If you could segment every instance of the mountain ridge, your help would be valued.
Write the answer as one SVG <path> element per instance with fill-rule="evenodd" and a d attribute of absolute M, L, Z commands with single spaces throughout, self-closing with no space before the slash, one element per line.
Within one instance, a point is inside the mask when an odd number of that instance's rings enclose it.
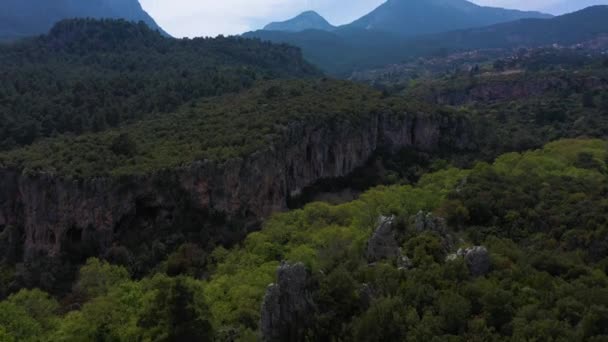
<path fill-rule="evenodd" d="M 353 27 L 347 29 L 341 28 L 332 32 L 313 30 L 302 32 L 258 31 L 245 33 L 244 37 L 254 37 L 274 42 L 286 43 L 300 47 L 307 59 L 329 73 L 343 76 L 357 70 L 400 62 L 409 58 L 429 56 L 439 53 L 471 49 L 488 48 L 511 48 L 521 46 L 533 46 L 557 44 L 573 44 L 596 38 L 603 33 L 608 34 L 608 25 L 604 20 L 608 15 L 608 6 L 594 6 L 579 11 L 547 19 L 530 18 L 483 27 L 452 31 L 406 38 L 399 35 Z"/>
<path fill-rule="evenodd" d="M 480 6 L 465 0 L 388 0 L 368 14 L 345 26 L 395 33 L 408 36 L 436 33 L 469 28 L 486 26 L 524 18 L 550 18 L 551 15 L 538 12 L 528 12 L 494 7 Z"/>
<path fill-rule="evenodd" d="M 336 29 L 336 27 L 332 25 L 323 17 L 314 11 L 305 11 L 294 17 L 285 21 L 277 22 L 273 22 L 267 25 L 262 29 L 272 31 L 298 32 L 306 30 L 313 29 L 328 31 L 332 31 Z"/>
<path fill-rule="evenodd" d="M 336 27 L 331 25 L 321 16 L 313 11 L 306 11 L 291 19 L 281 22 L 274 22 L 265 26 L 263 30 L 272 31 L 297 32 L 314 29 L 326 31 L 361 29 L 372 31 L 378 31 L 408 36 L 445 32 L 454 30 L 485 26 L 525 18 L 550 18 L 551 15 L 539 12 L 514 10 L 495 7 L 480 6 L 465 0 L 387 0 L 387 1 L 360 18 L 348 24 Z"/>
<path fill-rule="evenodd" d="M 151 28 L 160 32 L 164 35 L 169 36 L 142 7 L 138 0 L 95 0 L 84 2 L 76 0 L 59 0 L 51 2 L 44 0 L 6 0 L 0 7 L 2 10 L 0 16 L 0 41 L 8 41 L 30 36 L 34 36 L 46 33 L 58 22 L 64 19 L 81 18 L 106 19 L 123 19 L 135 22 L 143 21 Z"/>

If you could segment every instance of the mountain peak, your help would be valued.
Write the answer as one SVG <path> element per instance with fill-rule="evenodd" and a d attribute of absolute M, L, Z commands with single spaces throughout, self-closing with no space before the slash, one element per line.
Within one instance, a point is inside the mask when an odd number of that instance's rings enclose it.
<path fill-rule="evenodd" d="M 552 16 L 538 12 L 528 12 L 481 6 L 466 0 L 387 0 L 386 2 L 367 15 L 354 22 L 348 26 L 370 30 L 381 31 L 410 36 L 436 33 L 455 30 L 486 26 L 526 18 L 547 18 Z"/>
<path fill-rule="evenodd" d="M 156 23 L 142 7 L 139 0 L 89 0 L 85 1 L 77 0 L 3 0 L 0 6 L 0 40 L 9 40 L 46 33 L 58 22 L 65 19 L 80 18 L 109 19 L 122 19 L 134 22 L 143 21 L 151 28 L 167 35 Z"/>
<path fill-rule="evenodd" d="M 301 13 L 295 17 L 286 21 L 280 22 L 274 22 L 269 24 L 264 27 L 264 30 L 271 31 L 278 31 L 297 32 L 314 29 L 315 30 L 332 31 L 336 28 L 332 25 L 324 18 L 315 11 L 310 10 Z"/>

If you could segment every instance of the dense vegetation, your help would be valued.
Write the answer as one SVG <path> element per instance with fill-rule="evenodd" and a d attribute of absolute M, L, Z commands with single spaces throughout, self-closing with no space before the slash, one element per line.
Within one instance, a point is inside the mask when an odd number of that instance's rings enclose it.
<path fill-rule="evenodd" d="M 403 91 L 406 97 L 414 99 L 424 98 L 431 102 L 452 106 L 456 110 L 467 112 L 476 128 L 474 130 L 479 147 L 472 159 L 491 159 L 502 153 L 537 148 L 548 142 L 562 138 L 571 138 L 583 136 L 604 138 L 608 137 L 608 64 L 602 59 L 592 59 L 576 54 L 539 50 L 520 60 L 514 59 L 499 59 L 485 65 L 481 65 L 466 73 L 458 72 L 432 79 L 419 79 L 411 82 Z"/>
<path fill-rule="evenodd" d="M 92 259 L 82 268 L 72 294 L 60 302 L 37 290 L 22 290 L 0 303 L 0 331 L 5 341 L 144 340 L 151 338 L 212 340 L 251 340 L 257 337 L 261 305 L 267 285 L 275 280 L 275 271 L 281 261 L 304 262 L 315 284 L 309 288 L 316 308 L 307 327 L 310 339 L 341 339 L 363 341 L 446 339 L 457 341 L 544 340 L 601 340 L 608 335 L 605 323 L 608 319 L 608 279 L 606 275 L 608 244 L 608 201 L 608 142 L 601 140 L 561 140 L 536 151 L 503 155 L 492 164 L 480 163 L 470 170 L 447 168 L 425 176 L 414 186 L 394 186 L 372 189 L 353 202 L 335 206 L 322 203 L 311 203 L 303 209 L 275 215 L 260 232 L 251 234 L 241 245 L 229 250 L 220 247 L 208 255 L 193 245 L 184 245 L 159 266 L 158 273 L 141 280 L 131 280 L 127 268 Z M 384 260 L 370 264 L 365 255 L 366 245 L 375 228 L 379 215 L 395 215 L 395 229 L 403 252 L 411 261 L 409 268 L 398 267 L 395 260 Z M 487 275 L 473 276 L 464 260 L 447 257 L 458 248 L 481 244 L 489 249 L 491 265 Z M 413 218 L 421 210 L 446 219 L 448 231 L 416 229 Z"/>
<path fill-rule="evenodd" d="M 402 112 L 415 108 L 413 104 L 406 105 L 397 99 L 382 99 L 380 93 L 368 87 L 349 82 L 322 79 L 309 81 L 269 81 L 242 93 L 190 103 L 177 112 L 142 121 L 120 128 L 94 134 L 85 134 L 78 136 L 67 135 L 45 140 L 28 147 L 17 149 L 0 154 L 0 164 L 5 167 L 22 169 L 28 172 L 44 171 L 63 175 L 84 176 L 113 175 L 144 173 L 188 164 L 193 161 L 206 159 L 221 160 L 246 155 L 279 143 L 285 138 L 289 126 L 313 122 L 324 125 L 335 124 L 356 124 L 369 117 L 370 113 L 380 110 Z"/>
<path fill-rule="evenodd" d="M 0 47 L 0 151 L 32 143 L 39 138 L 66 133 L 78 134 L 101 131 L 160 113 L 172 112 L 186 102 L 207 96 L 215 96 L 248 88 L 260 79 L 317 75 L 316 69 L 302 60 L 298 49 L 284 45 L 276 45 L 248 39 L 219 37 L 214 39 L 203 38 L 178 40 L 164 37 L 159 33 L 150 29 L 143 23 L 135 24 L 124 21 L 79 19 L 59 22 L 48 35 Z"/>

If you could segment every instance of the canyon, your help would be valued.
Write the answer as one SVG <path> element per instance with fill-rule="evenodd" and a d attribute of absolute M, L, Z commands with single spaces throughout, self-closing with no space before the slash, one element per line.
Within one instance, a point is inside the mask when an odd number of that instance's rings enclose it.
<path fill-rule="evenodd" d="M 341 120 L 335 122 L 295 123 L 287 125 L 281 142 L 247 156 L 219 162 L 200 160 L 179 168 L 162 170 L 146 175 L 136 175 L 79 179 L 48 173 L 33 173 L 10 169 L 0 170 L 0 229 L 4 244 L 12 247 L 3 249 L 3 258 L 13 260 L 38 258 L 42 256 L 54 258 L 66 255 L 74 256 L 74 250 L 88 250 L 82 253 L 101 255 L 113 246 L 127 244 L 126 239 L 136 243 L 143 243 L 157 233 L 160 226 L 169 231 L 189 220 L 188 224 L 206 228 L 205 236 L 215 243 L 232 243 L 241 239 L 250 229 L 273 213 L 286 210 L 288 200 L 319 180 L 346 176 L 369 160 L 378 148 L 396 149 L 407 147 L 428 151 L 443 149 L 466 149 L 470 144 L 468 123 L 466 119 L 443 113 L 434 114 L 420 113 L 371 113 L 357 122 Z M 239 229 L 226 229 L 226 222 L 240 222 Z M 205 226 L 204 222 L 219 218 L 220 224 Z"/>

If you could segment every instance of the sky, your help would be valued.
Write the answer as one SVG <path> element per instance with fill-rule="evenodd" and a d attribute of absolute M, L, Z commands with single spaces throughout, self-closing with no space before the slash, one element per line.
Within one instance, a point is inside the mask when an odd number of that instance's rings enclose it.
<path fill-rule="evenodd" d="M 315 10 L 334 25 L 346 24 L 368 13 L 386 0 L 140 0 L 143 7 L 167 32 L 176 37 L 216 36 L 220 34 L 232 35 L 263 28 L 268 22 L 286 20 L 306 10 Z M 539 10 L 554 14 L 575 10 L 579 7 L 584 7 L 581 3 L 590 4 L 608 4 L 608 0 L 471 0 L 481 5 L 528 10 Z"/>

